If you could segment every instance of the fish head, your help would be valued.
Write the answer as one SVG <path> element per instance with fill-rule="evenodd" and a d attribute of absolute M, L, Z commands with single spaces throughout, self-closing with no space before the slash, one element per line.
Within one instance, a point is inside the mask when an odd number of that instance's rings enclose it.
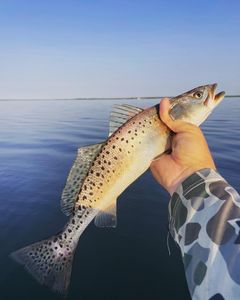
<path fill-rule="evenodd" d="M 204 121 L 213 110 L 223 99 L 225 95 L 225 92 L 221 92 L 216 95 L 217 84 L 212 84 L 208 85 L 200 86 L 196 88 L 185 93 L 170 99 L 170 108 L 169 113 L 173 120 L 180 119 L 198 126 Z"/>

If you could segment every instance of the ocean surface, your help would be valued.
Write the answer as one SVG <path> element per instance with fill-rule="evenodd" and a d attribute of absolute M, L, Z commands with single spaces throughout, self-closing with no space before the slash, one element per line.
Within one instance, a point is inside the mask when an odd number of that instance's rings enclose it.
<path fill-rule="evenodd" d="M 79 147 L 100 142 L 107 138 L 109 113 L 114 103 L 127 103 L 141 107 L 146 107 L 156 103 L 156 100 L 124 100 L 93 100 L 31 101 L 0 101 L 0 274 L 0 300 L 22 299 L 27 300 L 53 300 L 62 298 L 36 282 L 24 269 L 9 258 L 11 252 L 21 247 L 48 237 L 60 231 L 68 220 L 60 210 L 60 197 L 68 174 Z M 67 299 L 82 300 L 134 300 L 177 299 L 186 300 L 190 299 L 187 288 L 179 249 L 169 237 L 170 255 L 167 246 L 168 220 L 168 207 L 169 196 L 154 180 L 150 172 L 146 172 L 121 195 L 118 201 L 118 227 L 114 229 L 98 229 L 91 223 L 81 237 L 74 259 L 71 283 Z M 226 98 L 202 126 L 219 171 L 239 192 L 240 190 L 240 98 Z"/>

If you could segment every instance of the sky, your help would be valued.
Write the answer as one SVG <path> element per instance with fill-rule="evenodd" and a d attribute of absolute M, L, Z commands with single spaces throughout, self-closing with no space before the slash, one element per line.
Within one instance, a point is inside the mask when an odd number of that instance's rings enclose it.
<path fill-rule="evenodd" d="M 0 0 L 0 99 L 25 99 L 95 97 L 115 97 L 176 95 L 199 85 L 218 82 L 220 90 L 224 90 L 229 94 L 240 94 L 240 0 L 234 0 L 164 0 L 27 0 Z"/>

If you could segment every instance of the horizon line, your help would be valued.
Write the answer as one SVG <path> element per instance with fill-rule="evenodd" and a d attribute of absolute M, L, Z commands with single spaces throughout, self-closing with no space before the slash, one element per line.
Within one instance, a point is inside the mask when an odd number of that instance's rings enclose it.
<path fill-rule="evenodd" d="M 155 99 L 160 99 L 165 97 L 170 98 L 174 97 L 172 96 L 145 96 L 147 97 L 141 96 L 135 96 L 131 97 L 132 96 L 128 97 L 85 97 L 65 98 L 0 98 L 0 101 L 61 101 L 76 100 L 76 101 L 83 100 L 123 100 L 121 99 L 130 100 L 136 100 Z M 240 97 L 240 95 L 225 95 L 225 97 Z"/>

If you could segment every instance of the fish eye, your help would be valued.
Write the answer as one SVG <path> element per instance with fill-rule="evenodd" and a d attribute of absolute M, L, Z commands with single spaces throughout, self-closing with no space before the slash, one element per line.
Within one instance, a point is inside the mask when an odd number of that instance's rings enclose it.
<path fill-rule="evenodd" d="M 194 97 L 198 99 L 202 97 L 203 95 L 203 93 L 199 91 L 198 91 L 194 93 L 193 96 Z"/>

